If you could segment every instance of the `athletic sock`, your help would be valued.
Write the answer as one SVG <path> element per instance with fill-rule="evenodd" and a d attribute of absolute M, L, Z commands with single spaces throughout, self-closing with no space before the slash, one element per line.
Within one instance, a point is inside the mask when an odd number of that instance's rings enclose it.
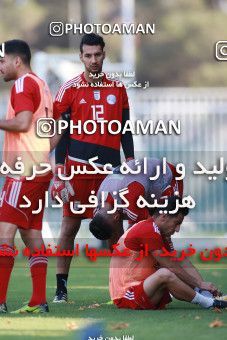
<path fill-rule="evenodd" d="M 0 254 L 0 303 L 5 303 L 7 294 L 8 286 L 11 274 L 14 264 L 14 258 L 12 255 L 8 256 L 5 256 L 8 252 L 12 254 L 14 253 L 14 249 L 6 244 L 2 244 L 1 246 L 0 244 L 0 252 L 2 253 L 2 257 Z"/>
<path fill-rule="evenodd" d="M 206 290 L 202 290 L 197 287 L 193 289 L 195 290 L 193 291 L 195 291 L 206 297 L 208 297 L 213 298 L 213 294 L 210 292 Z"/>
<path fill-rule="evenodd" d="M 29 306 L 33 306 L 46 303 L 46 283 L 47 265 L 48 261 L 47 257 L 43 256 L 38 256 L 36 257 L 30 257 L 29 259 L 29 263 L 31 274 L 32 279 L 33 291 L 32 296 L 29 302 Z"/>
<path fill-rule="evenodd" d="M 57 286 L 56 292 L 59 293 L 57 292 L 62 292 L 67 293 L 67 286 L 68 274 L 56 274 Z"/>
<path fill-rule="evenodd" d="M 213 298 L 207 297 L 204 296 L 196 292 L 196 295 L 195 296 L 191 302 L 192 303 L 194 304 L 198 304 L 204 308 L 208 308 L 212 307 L 214 300 Z"/>

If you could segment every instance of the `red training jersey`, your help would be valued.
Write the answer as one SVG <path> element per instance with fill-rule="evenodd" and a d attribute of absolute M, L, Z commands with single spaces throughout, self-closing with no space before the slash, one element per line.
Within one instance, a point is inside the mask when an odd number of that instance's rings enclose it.
<path fill-rule="evenodd" d="M 105 133 L 101 134 L 101 127 L 98 122 L 105 120 L 108 121 L 116 120 L 121 123 L 124 119 L 123 114 L 123 110 L 129 108 L 127 93 L 122 83 L 115 81 L 108 80 L 105 75 L 102 79 L 102 83 L 92 84 L 88 83 L 85 78 L 83 73 L 64 84 L 57 93 L 54 104 L 54 117 L 56 120 L 64 113 L 68 113 L 74 125 L 81 121 L 82 127 L 85 123 L 88 131 L 93 130 L 93 125 L 85 122 L 92 121 L 96 123 L 96 128 L 94 134 L 88 134 L 85 132 L 78 133 L 78 129 L 74 129 L 70 137 L 68 149 L 68 158 L 73 161 L 80 162 L 87 164 L 89 159 L 98 155 L 97 166 L 101 166 L 107 163 L 111 163 L 114 167 L 120 164 L 120 154 L 121 132 L 116 135 L 110 133 L 107 128 L 107 124 L 103 124 Z M 117 130 L 117 125 L 113 123 L 112 128 L 113 132 Z"/>

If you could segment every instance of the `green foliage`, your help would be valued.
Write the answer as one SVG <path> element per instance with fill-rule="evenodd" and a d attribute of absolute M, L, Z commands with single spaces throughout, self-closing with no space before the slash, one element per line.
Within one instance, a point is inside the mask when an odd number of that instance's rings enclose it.
<path fill-rule="evenodd" d="M 226 39 L 226 20 L 227 14 L 220 5 L 218 0 L 198 0 L 194 1 L 180 0 L 143 0 L 135 2 L 135 23 L 156 23 L 156 35 L 136 35 L 136 39 L 137 80 L 142 81 L 149 80 L 152 86 L 227 86 L 227 62 L 218 62 L 215 58 L 214 48 L 217 41 Z M 33 49 L 52 51 L 79 47 L 80 35 L 56 37 L 49 36 L 48 29 L 50 21 L 61 21 L 66 22 L 74 18 L 77 23 L 84 21 L 88 14 L 92 15 L 89 11 L 89 0 L 84 1 L 78 0 L 80 12 L 74 14 L 69 11 L 71 2 L 58 0 L 0 0 L 1 7 L 0 16 L 0 40 L 2 41 L 13 38 L 22 38 L 28 41 Z M 97 19 L 99 23 L 120 23 L 120 0 L 96 0 L 97 8 Z M 116 34 L 105 37 L 107 44 L 107 54 L 112 62 L 121 61 L 121 46 L 122 40 L 120 36 Z"/>
<path fill-rule="evenodd" d="M 202 1 L 190 2 L 182 0 L 177 0 L 173 1 L 163 2 L 154 1 L 154 11 L 152 14 L 153 6 L 153 0 L 150 4 L 150 14 L 146 7 L 147 1 L 143 1 L 140 11 L 140 18 L 143 14 L 143 22 L 152 21 L 156 23 L 156 32 L 154 36 L 147 36 L 141 39 L 138 51 L 139 55 L 137 60 L 138 74 L 140 79 L 145 80 L 149 78 L 153 86 L 227 86 L 227 80 L 226 74 L 227 68 L 227 63 L 223 62 L 218 62 L 215 57 L 214 48 L 217 41 L 226 39 L 225 31 L 227 14 L 218 8 L 213 9 L 210 5 L 210 2 Z"/>
<path fill-rule="evenodd" d="M 18 38 L 26 39 L 33 44 L 35 39 L 36 41 L 36 36 L 34 35 L 34 31 L 36 28 L 42 21 L 45 16 L 46 12 L 44 7 L 38 4 L 36 0 L 29 0 L 31 1 L 23 0 L 18 1 L 12 0 L 2 0 L 0 15 L 0 39 L 1 41 Z"/>

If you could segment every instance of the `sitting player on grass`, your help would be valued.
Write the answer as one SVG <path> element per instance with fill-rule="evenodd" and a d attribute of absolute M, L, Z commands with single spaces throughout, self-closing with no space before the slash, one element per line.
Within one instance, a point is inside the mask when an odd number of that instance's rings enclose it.
<path fill-rule="evenodd" d="M 182 203 L 180 198 L 171 195 L 168 199 L 168 204 L 166 208 L 167 214 L 160 213 L 158 209 L 154 212 L 153 216 L 136 224 L 126 231 L 121 237 L 118 242 L 118 251 L 122 251 L 127 248 L 130 255 L 122 257 L 116 256 L 111 258 L 110 267 L 110 295 L 113 302 L 118 308 L 141 309 L 164 309 L 167 304 L 171 302 L 170 293 L 177 299 L 200 305 L 202 308 L 227 308 L 227 302 L 214 297 L 220 295 L 217 287 L 212 283 L 203 281 L 202 277 L 191 263 L 189 267 L 181 264 L 177 261 L 173 261 L 171 257 L 161 257 L 162 247 L 164 247 L 170 252 L 168 238 L 175 233 L 179 231 L 184 218 L 188 213 L 188 208 L 184 207 L 179 208 L 176 214 L 169 213 L 176 208 L 176 200 Z M 140 258 L 140 251 L 145 248 L 149 251 L 147 256 Z M 210 296 L 205 296 L 197 291 L 205 291 L 210 292 Z"/>

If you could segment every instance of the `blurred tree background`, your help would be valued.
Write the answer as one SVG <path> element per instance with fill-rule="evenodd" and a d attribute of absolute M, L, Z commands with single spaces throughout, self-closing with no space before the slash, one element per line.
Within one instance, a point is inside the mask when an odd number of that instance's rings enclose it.
<path fill-rule="evenodd" d="M 215 59 L 215 43 L 220 40 L 227 40 L 226 26 L 227 20 L 227 0 L 198 0 L 194 1 L 180 0 L 135 0 L 135 23 L 155 23 L 157 32 L 153 35 L 136 35 L 136 76 L 139 81 L 150 81 L 151 86 L 227 86 L 227 62 L 220 62 Z M 0 41 L 15 38 L 21 38 L 27 40 L 33 50 L 43 50 L 51 52 L 63 52 L 74 51 L 79 48 L 80 35 L 70 35 L 59 37 L 51 37 L 48 33 L 49 22 L 56 21 L 83 23 L 121 23 L 121 0 L 0 0 Z M 107 52 L 112 62 L 121 61 L 121 40 L 118 34 L 106 36 L 107 45 Z"/>

